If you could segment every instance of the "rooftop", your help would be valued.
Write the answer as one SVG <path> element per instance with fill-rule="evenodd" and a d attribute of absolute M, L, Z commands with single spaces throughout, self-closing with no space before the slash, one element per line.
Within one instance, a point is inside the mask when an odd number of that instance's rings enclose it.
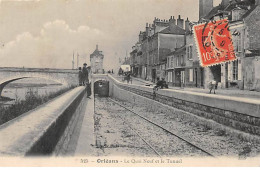
<path fill-rule="evenodd" d="M 213 8 L 212 9 L 204 18 L 205 19 L 210 19 L 214 17 L 215 16 L 219 15 L 223 15 L 224 14 L 222 13 L 227 13 L 229 15 L 227 12 L 229 12 L 235 9 L 240 9 L 249 10 L 241 17 L 243 18 L 247 17 L 256 7 L 257 6 L 253 3 L 249 1 L 234 1 L 232 2 L 228 5 L 225 7 L 222 5 L 221 4 Z"/>
<path fill-rule="evenodd" d="M 184 35 L 185 35 L 185 30 L 174 24 L 171 24 L 171 25 L 159 32 L 159 33 L 168 34 Z"/>
<path fill-rule="evenodd" d="M 98 49 L 98 45 L 96 45 L 96 47 L 95 51 L 91 54 L 90 53 L 90 58 L 92 58 L 94 56 L 104 56 L 101 50 L 100 52 Z"/>

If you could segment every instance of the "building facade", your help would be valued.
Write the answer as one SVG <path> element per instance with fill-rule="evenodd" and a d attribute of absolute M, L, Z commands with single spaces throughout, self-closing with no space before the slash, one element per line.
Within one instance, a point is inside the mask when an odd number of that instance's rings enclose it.
<path fill-rule="evenodd" d="M 132 50 L 130 54 L 132 63 L 132 67 L 135 71 L 134 70 L 134 75 L 141 78 L 155 82 L 156 78 L 166 78 L 167 74 L 166 72 L 167 58 L 167 54 L 174 50 L 184 45 L 185 39 L 185 30 L 183 29 L 184 25 L 183 19 L 179 17 L 177 20 L 177 24 L 173 16 L 168 20 L 161 20 L 157 18 L 154 19 L 153 24 L 146 24 L 146 28 L 144 32 L 140 32 L 139 37 L 139 41 L 135 45 Z"/>
<path fill-rule="evenodd" d="M 223 18 L 227 18 L 229 22 L 229 28 L 232 36 L 232 40 L 237 60 L 208 67 L 201 67 L 194 35 L 192 28 L 195 23 L 191 23 L 188 19 L 185 22 L 178 16 L 177 23 L 173 16 L 168 20 L 161 20 L 156 17 L 151 25 L 146 24 L 146 31 L 140 32 L 138 44 L 133 49 L 131 53 L 133 60 L 133 67 L 137 68 L 135 72 L 138 77 L 155 82 L 156 78 L 166 78 L 169 85 L 183 87 L 189 87 L 208 88 L 209 82 L 214 79 L 218 82 L 218 88 L 236 88 L 241 89 L 256 90 L 260 91 L 260 77 L 259 73 L 260 67 L 260 0 L 224 0 L 217 6 L 213 7 L 213 0 L 199 0 L 199 23 L 204 23 L 211 20 L 218 20 Z"/>
<path fill-rule="evenodd" d="M 220 5 L 212 9 L 209 13 L 205 18 L 209 19 L 213 17 L 216 20 L 221 18 L 217 14 L 222 10 L 222 18 L 228 18 L 230 30 L 232 35 L 232 40 L 237 60 L 230 62 L 217 65 L 205 68 L 205 76 L 206 88 L 209 81 L 215 79 L 218 83 L 218 88 L 235 88 L 252 90 L 259 90 L 260 88 L 259 81 L 260 83 L 259 77 L 255 71 L 259 69 L 259 64 L 258 59 L 260 47 L 259 45 L 260 41 L 259 36 L 260 29 L 259 24 L 260 26 L 259 18 L 260 20 L 259 9 L 259 2 L 257 1 L 246 0 L 242 1 L 228 1 L 223 0 Z"/>
<path fill-rule="evenodd" d="M 185 70 L 186 62 L 185 64 L 186 52 L 186 48 L 184 44 L 182 47 L 174 49 L 176 50 L 168 54 L 167 59 L 167 81 L 170 86 L 183 87 L 184 87 L 186 81 L 185 80 Z"/>

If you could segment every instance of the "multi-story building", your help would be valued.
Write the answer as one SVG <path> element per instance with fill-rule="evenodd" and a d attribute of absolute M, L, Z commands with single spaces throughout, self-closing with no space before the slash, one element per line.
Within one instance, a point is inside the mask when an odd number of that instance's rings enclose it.
<path fill-rule="evenodd" d="M 165 77 L 169 84 L 176 86 L 197 87 L 208 87 L 208 82 L 214 79 L 218 82 L 218 87 L 222 88 L 237 87 L 241 89 L 253 89 L 260 90 L 260 75 L 256 73 L 260 71 L 260 8 L 260 0 L 222 0 L 220 5 L 213 7 L 213 0 L 200 0 L 200 17 L 199 22 L 201 23 L 213 19 L 217 20 L 222 18 L 228 18 L 230 30 L 232 35 L 232 39 L 237 59 L 235 61 L 224 63 L 209 67 L 201 67 L 198 55 L 193 31 L 189 25 L 189 20 L 185 21 L 185 31 L 183 25 L 183 20 L 179 17 L 176 22 L 173 16 L 169 21 L 156 18 L 151 26 L 146 25 L 146 30 L 139 33 L 139 49 L 135 48 L 132 52 L 137 58 L 136 63 L 132 63 L 138 68 L 138 75 L 143 78 L 154 81 L 158 77 L 162 78 Z"/>
<path fill-rule="evenodd" d="M 90 54 L 91 70 L 93 74 L 102 73 L 104 72 L 103 67 L 103 62 L 104 56 L 101 50 L 100 52 L 98 49 L 98 45 L 96 45 L 96 47 L 95 51 L 91 54 Z"/>
<path fill-rule="evenodd" d="M 176 25 L 176 20 L 172 16 L 169 21 L 167 20 L 161 20 L 155 17 L 153 24 L 151 25 L 146 24 L 146 32 L 140 32 L 139 36 L 139 40 L 140 48 L 135 47 L 131 53 L 132 55 L 136 54 L 137 60 L 137 64 L 134 65 L 138 67 L 138 76 L 148 80 L 155 81 L 157 77 L 164 78 L 167 76 L 166 71 L 166 67 L 167 59 L 166 54 L 184 45 L 185 39 L 185 30 L 183 29 L 184 25 L 183 19 L 179 17 Z"/>
<path fill-rule="evenodd" d="M 180 48 L 176 49 L 172 52 L 167 55 L 167 72 L 168 76 L 167 78 L 169 85 L 181 87 L 204 87 L 204 69 L 200 66 L 199 59 L 197 51 L 193 32 L 191 22 L 187 19 L 185 22 L 185 32 L 186 30 L 185 39 L 185 44 Z"/>
<path fill-rule="evenodd" d="M 186 32 L 186 49 L 185 68 L 185 86 L 188 87 L 204 87 L 204 68 L 200 66 L 200 60 L 197 51 L 195 42 L 194 35 L 192 28 L 190 30 Z"/>
<path fill-rule="evenodd" d="M 143 67 L 142 69 L 143 64 L 141 60 L 142 60 L 142 56 L 141 45 L 138 41 L 132 48 L 132 51 L 130 53 L 130 59 L 129 57 L 131 69 L 133 76 L 139 77 L 143 77 L 142 75 L 142 71 Z"/>
<path fill-rule="evenodd" d="M 138 74 L 137 59 L 137 50 L 135 45 L 134 47 L 133 45 L 132 50 L 130 53 L 130 63 L 131 69 L 133 76 L 137 76 Z"/>
<path fill-rule="evenodd" d="M 184 44 L 182 47 L 174 49 L 176 50 L 172 52 L 167 55 L 167 79 L 166 79 L 170 86 L 172 86 L 183 87 L 185 84 L 185 71 L 186 61 L 185 63 L 186 55 L 186 47 Z"/>

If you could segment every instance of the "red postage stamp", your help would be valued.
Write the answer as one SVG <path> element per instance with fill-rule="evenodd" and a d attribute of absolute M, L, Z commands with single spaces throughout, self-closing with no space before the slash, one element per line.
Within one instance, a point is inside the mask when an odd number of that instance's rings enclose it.
<path fill-rule="evenodd" d="M 214 21 L 210 21 L 206 23 L 198 25 L 195 25 L 193 29 L 195 33 L 195 37 L 197 44 L 198 51 L 202 67 L 210 66 L 226 62 L 235 60 L 236 58 L 232 41 L 232 39 L 227 19 L 221 19 L 223 20 Z"/>

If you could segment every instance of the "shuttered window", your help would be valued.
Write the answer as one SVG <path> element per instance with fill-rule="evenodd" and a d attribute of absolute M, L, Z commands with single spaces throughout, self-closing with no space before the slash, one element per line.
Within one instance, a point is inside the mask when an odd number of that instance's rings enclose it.
<path fill-rule="evenodd" d="M 233 76 L 233 80 L 238 80 L 238 60 L 234 60 L 236 61 L 233 61 L 233 71 L 232 69 Z"/>
<path fill-rule="evenodd" d="M 193 79 L 193 69 L 189 69 L 189 81 L 191 82 L 195 81 Z"/>
<path fill-rule="evenodd" d="M 187 59 L 190 59 L 188 60 L 192 59 L 192 45 L 190 45 L 186 47 L 186 53 Z"/>
<path fill-rule="evenodd" d="M 242 69 L 241 60 L 238 60 L 238 80 L 242 80 Z"/>

